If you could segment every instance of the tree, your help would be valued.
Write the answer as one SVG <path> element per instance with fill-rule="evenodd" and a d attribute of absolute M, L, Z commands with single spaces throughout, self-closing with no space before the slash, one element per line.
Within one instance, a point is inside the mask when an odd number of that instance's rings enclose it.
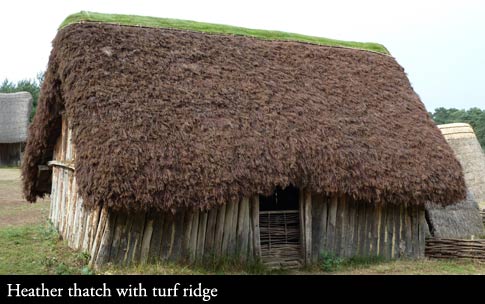
<path fill-rule="evenodd" d="M 430 113 L 431 118 L 432 117 L 436 124 L 456 123 L 459 122 L 466 123 L 470 124 L 473 128 L 478 139 L 483 149 L 485 149 L 485 110 L 478 108 L 471 108 L 467 110 L 461 110 L 453 108 L 448 109 L 442 107 L 435 109 L 435 111 Z"/>
<path fill-rule="evenodd" d="M 7 79 L 4 80 L 0 86 L 0 93 L 12 93 L 16 92 L 25 91 L 30 92 L 33 98 L 33 105 L 31 114 L 30 119 L 31 121 L 35 114 L 37 106 L 40 89 L 42 83 L 44 78 L 44 72 L 39 72 L 35 79 L 25 79 L 21 80 L 16 83 L 11 82 Z"/>

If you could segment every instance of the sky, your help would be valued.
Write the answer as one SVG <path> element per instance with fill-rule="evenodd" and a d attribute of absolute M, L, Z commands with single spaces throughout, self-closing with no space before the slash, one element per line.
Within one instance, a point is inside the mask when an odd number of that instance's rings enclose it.
<path fill-rule="evenodd" d="M 135 1 L 113 0 L 62 1 L 52 0 L 9 0 L 1 2 L 0 11 L 0 82 L 7 78 L 12 81 L 33 78 L 47 67 L 52 42 L 58 27 L 68 15 L 82 10 L 106 13 L 118 13 L 182 19 L 239 26 L 252 28 L 284 31 L 343 40 L 377 42 L 385 45 L 404 68 L 414 88 L 429 111 L 439 107 L 466 109 L 473 107 L 485 108 L 485 0 L 411 0 L 401 1 L 371 0 L 309 1 L 305 0 L 291 1 L 248 0 L 242 1 L 195 1 L 174 0 L 168 1 L 141 0 Z"/>

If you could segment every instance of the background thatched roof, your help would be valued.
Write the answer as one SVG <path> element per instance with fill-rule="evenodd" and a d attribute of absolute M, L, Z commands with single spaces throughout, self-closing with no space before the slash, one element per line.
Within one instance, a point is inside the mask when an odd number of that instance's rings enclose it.
<path fill-rule="evenodd" d="M 276 187 L 290 184 L 317 192 L 345 193 L 362 200 L 400 204 L 424 204 L 427 200 L 446 205 L 464 198 L 466 192 L 461 167 L 438 129 L 432 121 L 396 60 L 387 55 L 352 49 L 330 47 L 297 42 L 270 41 L 240 36 L 220 35 L 160 28 L 145 28 L 87 23 L 70 25 L 60 30 L 54 41 L 54 45 L 27 147 L 23 170 L 25 194 L 30 201 L 43 192 L 35 188 L 37 165 L 49 161 L 60 126 L 59 114 L 64 111 L 71 124 L 77 150 L 76 169 L 80 192 L 88 206 L 105 203 L 118 208 L 174 208 L 181 205 L 207 208 L 256 193 L 269 194 Z"/>
<path fill-rule="evenodd" d="M 480 204 L 482 208 L 485 208 L 485 155 L 475 134 L 471 126 L 465 123 L 452 123 L 438 126 L 446 139 L 454 151 L 456 156 L 463 168 L 467 187 L 472 193 L 476 201 Z"/>
<path fill-rule="evenodd" d="M 0 143 L 16 143 L 25 142 L 27 137 L 27 130 L 29 123 L 29 119 L 32 106 L 32 95 L 28 92 L 19 92 L 15 93 L 0 93 Z"/>
<path fill-rule="evenodd" d="M 446 207 L 435 204 L 429 203 L 426 204 L 426 215 L 431 234 L 432 236 L 442 238 L 463 238 L 480 237 L 485 234 L 482 219 L 477 202 L 474 200 L 473 195 L 469 193 L 466 199 L 454 205 L 446 206 Z"/>

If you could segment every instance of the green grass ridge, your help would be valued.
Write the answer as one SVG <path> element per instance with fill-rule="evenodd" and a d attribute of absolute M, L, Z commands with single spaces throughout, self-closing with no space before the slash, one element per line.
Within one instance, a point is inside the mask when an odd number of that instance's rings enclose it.
<path fill-rule="evenodd" d="M 369 42 L 361 42 L 345 41 L 304 35 L 300 34 L 277 31 L 253 29 L 226 25 L 199 22 L 184 20 L 143 16 L 115 14 L 107 14 L 92 12 L 83 11 L 73 14 L 67 17 L 59 27 L 61 29 L 69 25 L 82 22 L 95 22 L 133 26 L 137 26 L 174 29 L 195 31 L 214 34 L 220 34 L 244 36 L 266 40 L 271 40 L 292 41 L 310 43 L 320 45 L 342 47 L 370 51 L 385 54 L 390 54 L 388 50 L 381 44 Z"/>

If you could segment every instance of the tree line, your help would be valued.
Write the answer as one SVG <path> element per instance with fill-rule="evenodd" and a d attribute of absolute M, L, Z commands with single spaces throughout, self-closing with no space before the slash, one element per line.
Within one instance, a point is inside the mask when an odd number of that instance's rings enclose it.
<path fill-rule="evenodd" d="M 478 139 L 478 140 L 485 151 L 485 109 L 483 110 L 479 108 L 474 107 L 467 110 L 452 108 L 448 109 L 441 107 L 436 109 L 428 114 L 432 117 L 436 124 L 459 123 L 466 123 L 470 124 L 473 128 Z"/>

